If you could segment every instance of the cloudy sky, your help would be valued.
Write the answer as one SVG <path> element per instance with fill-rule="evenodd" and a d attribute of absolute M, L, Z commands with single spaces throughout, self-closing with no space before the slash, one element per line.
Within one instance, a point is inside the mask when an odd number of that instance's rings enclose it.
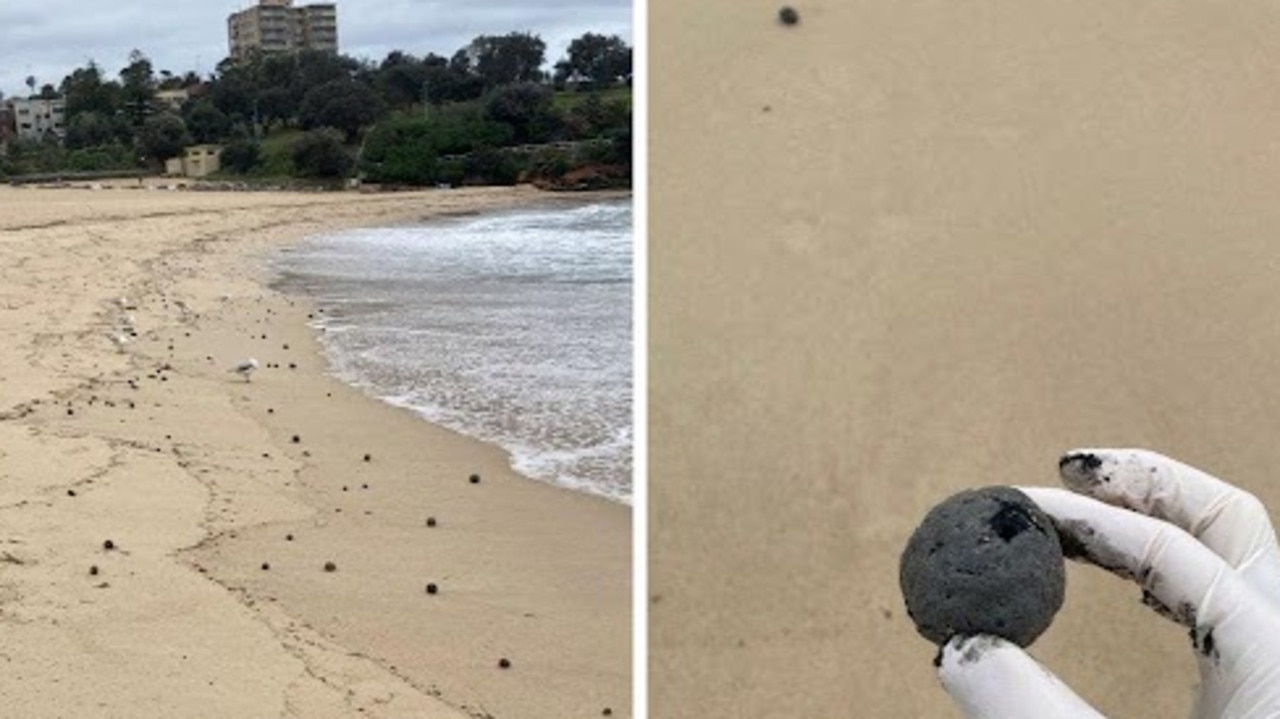
<path fill-rule="evenodd" d="M 60 83 L 63 77 L 92 59 L 114 78 L 134 48 L 142 50 L 152 61 L 155 68 L 181 74 L 191 69 L 207 76 L 227 54 L 226 19 L 229 14 L 257 3 L 253 0 L 0 0 L 0 92 L 7 96 L 26 94 L 25 77 L 35 76 L 39 85 Z M 394 48 L 422 56 L 431 51 L 447 57 L 478 35 L 532 32 L 546 40 L 548 63 L 561 59 L 570 40 L 586 32 L 615 34 L 632 44 L 631 0 L 459 0 L 451 3 L 437 0 L 337 0 L 340 50 L 350 56 L 379 60 Z"/>

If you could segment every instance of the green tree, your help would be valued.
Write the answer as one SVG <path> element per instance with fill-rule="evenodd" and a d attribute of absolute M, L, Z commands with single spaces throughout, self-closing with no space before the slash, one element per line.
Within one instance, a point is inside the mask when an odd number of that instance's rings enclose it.
<path fill-rule="evenodd" d="M 304 129 L 331 127 L 342 131 L 348 142 L 354 141 L 361 129 L 385 115 L 385 105 L 375 92 L 365 84 L 349 79 L 339 79 L 314 88 L 304 97 L 299 112 L 299 119 Z"/>
<path fill-rule="evenodd" d="M 229 58 L 219 64 L 217 74 L 209 90 L 209 97 L 216 107 L 234 121 L 249 123 L 253 121 L 255 116 L 255 102 L 258 96 L 262 66 L 261 56 L 257 53 L 252 53 L 241 62 Z"/>
<path fill-rule="evenodd" d="M 376 86 L 387 104 L 393 108 L 401 108 L 411 106 L 423 100 L 424 91 L 428 88 L 429 68 L 424 62 L 399 51 L 393 51 L 383 60 L 376 75 Z"/>
<path fill-rule="evenodd" d="M 119 142 L 127 143 L 131 142 L 131 134 L 126 124 L 119 118 L 94 111 L 82 111 L 72 117 L 67 123 L 65 141 L 66 147 L 73 150 L 101 146 Z"/>
<path fill-rule="evenodd" d="M 491 93 L 485 105 L 486 115 L 492 120 L 505 123 L 512 127 L 517 142 L 543 142 L 551 139 L 559 124 L 558 119 L 552 110 L 553 92 L 547 87 L 534 83 L 521 83 L 498 88 Z"/>
<path fill-rule="evenodd" d="M 145 157 L 161 162 L 181 154 L 183 148 L 191 143 L 191 138 L 181 117 L 170 113 L 162 113 L 146 119 L 138 135 L 139 146 Z"/>
<path fill-rule="evenodd" d="M 152 114 L 155 95 L 156 82 L 151 61 L 140 50 L 134 49 L 129 56 L 129 63 L 121 72 L 122 108 L 131 126 L 139 129 Z"/>
<path fill-rule="evenodd" d="M 604 88 L 620 82 L 630 82 L 632 75 L 632 51 L 620 37 L 586 33 L 570 42 L 566 57 L 555 65 L 555 79 L 557 83 L 571 82 L 591 88 Z"/>
<path fill-rule="evenodd" d="M 610 131 L 623 126 L 629 127 L 631 123 L 631 112 L 628 102 L 621 100 L 604 101 L 599 92 L 591 92 L 580 102 L 572 106 L 566 113 L 565 123 L 569 136 L 575 139 L 588 139 L 601 137 Z"/>
<path fill-rule="evenodd" d="M 466 52 L 474 61 L 472 69 L 490 88 L 502 85 L 526 82 L 536 82 L 543 79 L 542 65 L 545 59 L 546 44 L 538 35 L 514 32 L 501 36 L 478 35 L 472 42 Z"/>
<path fill-rule="evenodd" d="M 433 104 L 439 104 L 447 102 L 463 102 L 477 99 L 483 95 L 485 88 L 485 81 L 474 72 L 469 58 L 465 49 L 459 51 L 449 60 L 431 54 L 424 61 L 428 100 Z"/>
<path fill-rule="evenodd" d="M 339 80 L 352 79 L 360 68 L 360 64 L 352 58 L 327 52 L 312 50 L 306 50 L 296 54 L 297 69 L 293 79 L 293 89 L 295 97 L 300 101 L 312 90 L 322 85 Z"/>
<path fill-rule="evenodd" d="M 213 143 L 221 141 L 229 134 L 232 124 L 230 118 L 215 106 L 210 99 L 200 99 L 190 105 L 190 109 L 185 114 L 184 120 L 194 142 L 199 143 Z"/>
<path fill-rule="evenodd" d="M 463 155 L 482 149 L 505 145 L 511 142 L 513 135 L 508 125 L 487 119 L 481 110 L 471 104 L 446 105 L 427 117 L 417 113 L 403 113 L 378 124 L 365 139 L 362 168 L 371 181 L 407 184 L 428 184 L 441 181 L 452 182 L 462 181 L 463 163 L 442 162 L 439 157 Z"/>
<path fill-rule="evenodd" d="M 117 82 L 104 82 L 100 68 L 92 61 L 85 67 L 76 69 L 62 80 L 61 90 L 67 101 L 66 114 L 69 121 L 81 113 L 93 112 L 107 118 L 114 118 L 121 105 L 121 88 Z"/>
<path fill-rule="evenodd" d="M 241 174 L 248 174 L 261 163 L 261 147 L 257 142 L 246 139 L 241 139 L 230 144 L 224 148 L 220 159 L 222 166 Z"/>
<path fill-rule="evenodd" d="M 296 171 L 303 177 L 322 178 L 335 178 L 344 177 L 351 169 L 353 162 L 343 146 L 343 134 L 330 128 L 320 128 L 306 133 L 294 143 L 292 157 Z"/>

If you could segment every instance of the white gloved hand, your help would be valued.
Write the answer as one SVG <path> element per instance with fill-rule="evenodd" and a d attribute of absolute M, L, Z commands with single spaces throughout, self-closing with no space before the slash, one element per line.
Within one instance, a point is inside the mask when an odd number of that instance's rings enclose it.
<path fill-rule="evenodd" d="M 1202 680 L 1192 716 L 1196 719 L 1257 719 L 1280 716 L 1280 549 L 1265 507 L 1250 494 L 1194 468 L 1150 451 L 1102 449 L 1071 451 L 1060 460 L 1060 475 L 1069 489 L 1021 488 L 1054 520 L 1068 557 L 1092 563 L 1141 585 L 1145 604 L 1190 628 Z M 940 652 L 939 672 L 943 685 L 968 717 L 985 719 L 1024 718 L 1101 718 L 1100 714 L 1016 645 L 993 636 L 955 637 Z"/>

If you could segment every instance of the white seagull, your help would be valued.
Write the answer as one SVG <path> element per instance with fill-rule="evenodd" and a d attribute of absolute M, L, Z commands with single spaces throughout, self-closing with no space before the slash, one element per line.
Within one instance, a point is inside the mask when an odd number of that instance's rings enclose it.
<path fill-rule="evenodd" d="M 246 382 L 250 381 L 250 376 L 259 366 L 258 361 L 254 358 L 250 358 L 230 370 L 243 376 Z"/>

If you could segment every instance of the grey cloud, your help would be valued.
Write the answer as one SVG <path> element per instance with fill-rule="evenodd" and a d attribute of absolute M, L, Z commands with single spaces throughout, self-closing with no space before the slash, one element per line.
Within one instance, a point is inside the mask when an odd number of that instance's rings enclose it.
<path fill-rule="evenodd" d="M 254 3 L 249 1 L 177 2 L 170 0 L 117 0 L 111 4 L 84 0 L 45 0 L 27 4 L 1 3 L 0 12 L 0 90 L 7 95 L 25 93 L 24 78 L 30 73 L 41 83 L 57 84 L 70 72 L 94 59 L 108 76 L 116 76 L 133 48 L 141 49 L 157 68 L 183 73 L 192 69 L 207 75 L 226 54 L 225 20 L 228 14 Z M 341 49 L 345 54 L 378 61 L 394 48 L 422 56 L 431 51 L 447 57 L 478 35 L 527 30 L 545 39 L 550 64 L 562 57 L 570 40 L 587 31 L 619 35 L 631 43 L 631 5 L 629 0 L 543 0 L 533 3 L 510 0 L 470 0 L 462 3 L 433 0 L 337 0 Z"/>

